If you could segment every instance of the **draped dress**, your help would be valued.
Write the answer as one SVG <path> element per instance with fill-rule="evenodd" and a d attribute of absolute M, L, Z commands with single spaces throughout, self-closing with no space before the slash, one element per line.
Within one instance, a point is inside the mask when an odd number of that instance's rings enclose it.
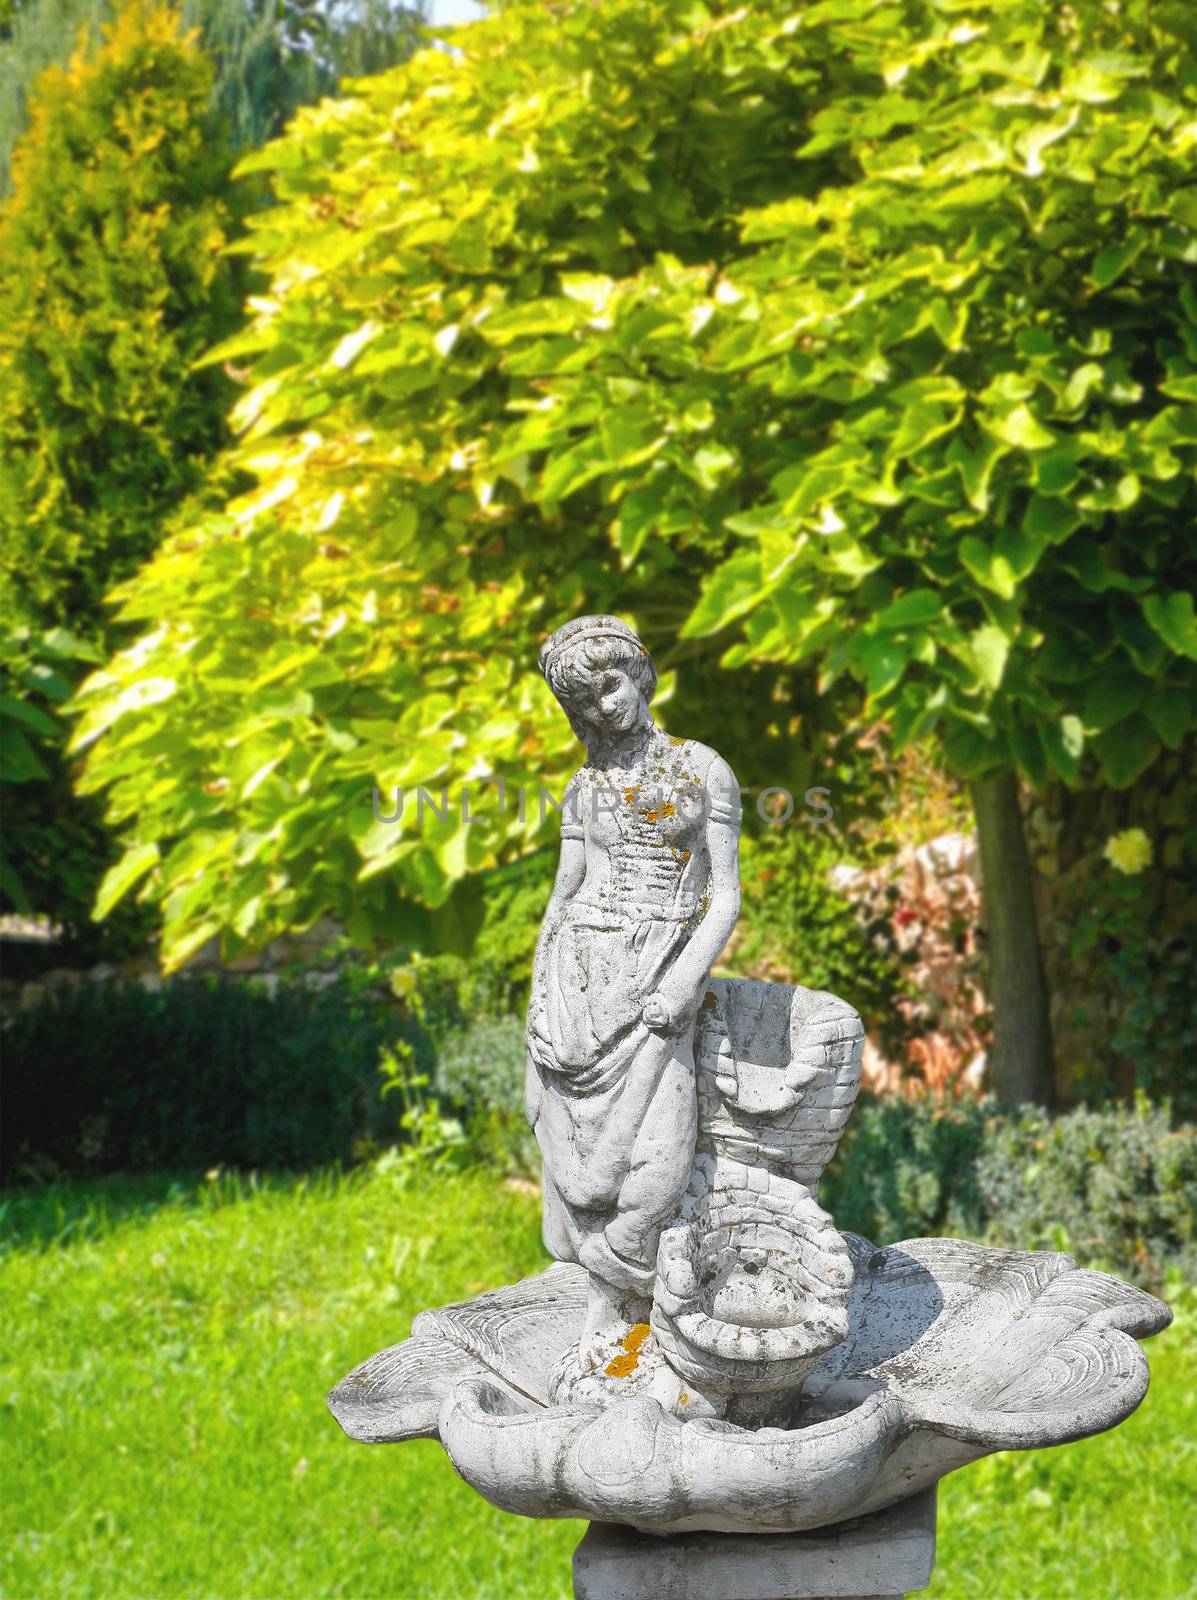
<path fill-rule="evenodd" d="M 669 739 L 657 730 L 637 767 L 611 774 L 588 766 L 580 770 L 567 791 L 562 839 L 579 838 L 585 845 L 586 876 L 540 955 L 528 1021 L 550 1066 L 529 1055 L 526 1106 L 544 1161 L 544 1239 L 558 1260 L 578 1262 L 610 1284 L 645 1295 L 651 1292 L 657 1240 L 686 1187 L 692 1167 L 697 1127 L 691 1018 L 675 1033 L 651 1030 L 640 1016 L 646 999 L 660 988 L 705 912 L 710 871 L 706 842 L 707 820 L 738 821 L 738 792 L 710 792 L 705 781 L 716 753 L 695 742 Z"/>

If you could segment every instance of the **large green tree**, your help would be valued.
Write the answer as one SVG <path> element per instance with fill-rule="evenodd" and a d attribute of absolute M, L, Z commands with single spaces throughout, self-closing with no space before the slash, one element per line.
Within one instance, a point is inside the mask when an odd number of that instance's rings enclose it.
<path fill-rule="evenodd" d="M 1075 779 L 1087 762 L 1123 786 L 1193 729 L 1197 652 L 1191 515 L 1197 500 L 1197 353 L 1194 22 L 1181 4 L 840 0 L 724 10 L 676 0 L 617 0 L 605 5 L 514 3 L 458 36 L 459 60 L 428 51 L 340 103 L 300 115 L 287 137 L 246 165 L 271 170 L 279 202 L 253 235 L 274 282 L 250 329 L 214 354 L 250 366 L 233 461 L 256 487 L 173 542 L 124 592 L 124 617 L 149 631 L 89 684 L 77 740 L 131 843 L 110 891 L 139 890 L 162 904 L 169 961 L 217 930 L 234 946 L 334 909 L 362 934 L 391 932 L 404 893 L 441 901 L 455 882 L 522 837 L 516 817 L 402 829 L 373 818 L 369 788 L 562 770 L 568 751 L 529 664 L 538 635 L 584 605 L 627 611 L 710 691 L 717 662 L 732 701 L 766 669 L 816 663 L 829 692 L 851 683 L 901 742 L 929 738 L 976 791 L 994 951 L 997 1087 L 1012 1097 L 1047 1093 L 1050 1047 L 1016 784 Z"/>

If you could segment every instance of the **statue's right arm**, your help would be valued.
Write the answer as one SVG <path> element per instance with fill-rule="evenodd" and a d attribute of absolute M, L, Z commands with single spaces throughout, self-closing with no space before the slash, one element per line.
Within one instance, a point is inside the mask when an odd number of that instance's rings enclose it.
<path fill-rule="evenodd" d="M 585 848 L 582 839 L 562 838 L 557 874 L 538 939 L 533 969 L 533 985 L 535 989 L 542 965 L 545 951 L 561 922 L 568 906 L 580 887 L 585 874 Z"/>
<path fill-rule="evenodd" d="M 563 836 L 557 875 L 538 938 L 533 966 L 530 1001 L 526 1031 L 529 1049 L 535 1054 L 539 1054 L 537 1043 L 539 1036 L 536 1025 L 541 1006 L 543 987 L 547 981 L 545 966 L 548 949 L 560 926 L 570 902 L 575 896 L 585 877 L 585 845 L 581 838 Z"/>

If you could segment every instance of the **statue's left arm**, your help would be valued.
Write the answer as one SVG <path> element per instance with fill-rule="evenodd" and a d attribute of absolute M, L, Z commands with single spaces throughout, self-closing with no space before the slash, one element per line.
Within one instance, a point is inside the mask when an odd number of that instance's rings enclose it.
<path fill-rule="evenodd" d="M 740 802 L 738 784 L 728 764 L 716 754 L 709 767 L 704 780 L 707 796 L 704 814 L 705 836 L 709 865 L 707 911 L 645 1009 L 645 1019 L 652 1027 L 682 1028 L 695 1016 L 711 966 L 724 949 L 737 920 L 740 903 L 738 846 L 740 823 Z M 652 1002 L 663 1002 L 669 1013 L 667 1020 L 661 1014 L 663 1007 Z"/>

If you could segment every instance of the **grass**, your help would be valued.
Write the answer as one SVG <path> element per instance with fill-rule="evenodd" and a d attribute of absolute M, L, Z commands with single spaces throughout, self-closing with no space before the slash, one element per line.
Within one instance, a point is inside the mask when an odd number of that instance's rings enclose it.
<path fill-rule="evenodd" d="M 3 1205 L 5 1247 L 0 1269 L 0 1401 L 5 1421 L 0 1591 L 9 1600 L 96 1596 L 272 1600 L 276 1597 L 565 1597 L 580 1522 L 541 1524 L 496 1512 L 457 1478 L 435 1442 L 365 1449 L 346 1440 L 324 1408 L 324 1392 L 362 1357 L 405 1335 L 414 1312 L 514 1278 L 542 1264 L 536 1197 L 503 1186 L 492 1174 L 388 1170 L 257 1183 L 224 1175 L 195 1183 L 96 1183 L 20 1195 Z M 929 1596 L 1174 1600 L 1196 1593 L 1197 1339 L 1191 1292 L 1185 1291 L 1179 1324 L 1152 1343 L 1153 1387 L 1140 1412 L 1114 1433 L 1060 1450 L 991 1458 L 947 1479 L 940 1492 L 940 1560 Z"/>

